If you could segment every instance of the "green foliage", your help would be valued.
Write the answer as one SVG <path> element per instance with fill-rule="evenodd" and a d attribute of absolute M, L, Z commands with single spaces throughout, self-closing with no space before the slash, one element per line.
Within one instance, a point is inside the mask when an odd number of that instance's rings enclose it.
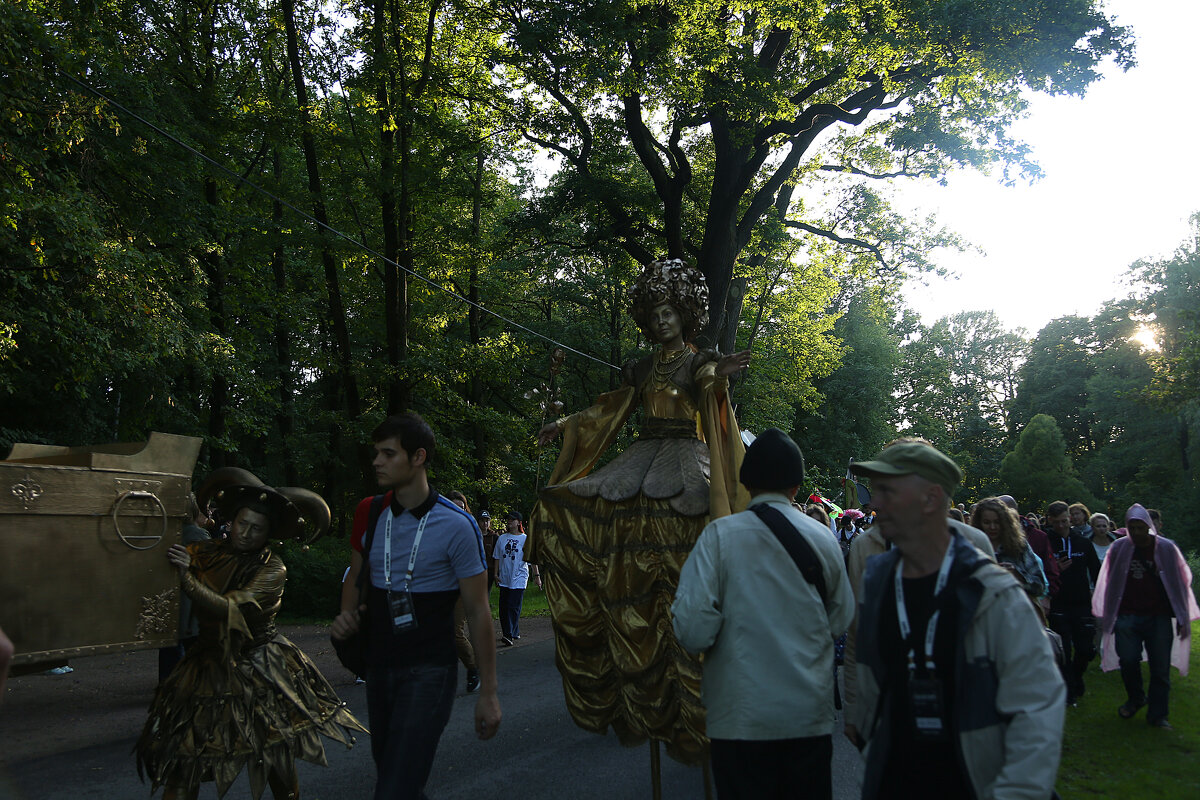
<path fill-rule="evenodd" d="M 1089 318 L 1070 316 L 1053 320 L 1041 329 L 1031 343 L 1029 357 L 1021 369 L 1009 432 L 1014 437 L 1036 414 L 1046 414 L 1061 421 L 1063 435 L 1072 456 L 1079 457 L 1095 447 L 1091 418 L 1087 412 L 1087 381 L 1097 372 L 1093 357 L 1098 347 L 1094 326 Z"/>
<path fill-rule="evenodd" d="M 815 387 L 822 399 L 815 409 L 799 407 L 793 435 L 804 451 L 810 479 L 822 470 L 819 480 L 814 477 L 813 484 L 830 493 L 841 478 L 850 459 L 863 460 L 870 458 L 895 436 L 897 412 L 892 380 L 900 365 L 899 342 L 889 323 L 889 306 L 880 296 L 859 295 L 851 299 L 845 312 L 838 316 L 833 331 L 844 344 L 839 367 L 827 377 L 817 381 Z"/>
<path fill-rule="evenodd" d="M 1034 417 L 1022 432 L 1013 451 L 1004 456 L 1000 469 L 1000 478 L 1022 510 L 1043 510 L 1048 503 L 1057 500 L 1069 502 L 1082 502 L 1090 508 L 1096 508 L 1099 504 L 1078 478 L 1067 451 L 1063 435 L 1055 420 L 1048 415 L 1040 414 Z"/>
<path fill-rule="evenodd" d="M 287 579 L 280 614 L 291 620 L 300 619 L 330 620 L 336 615 L 340 607 L 342 578 L 350 562 L 350 547 L 346 539 L 341 537 L 329 537 L 318 541 L 309 546 L 302 546 L 294 542 L 286 542 L 273 548 L 283 561 L 287 570 Z"/>
<path fill-rule="evenodd" d="M 904 435 L 924 436 L 953 458 L 965 472 L 958 497 L 969 500 L 1000 493 L 1001 487 L 997 480 L 1003 448 L 1004 433 L 1011 409 L 1016 381 L 1016 366 L 1024 359 L 1028 345 L 1019 333 L 1006 331 L 992 312 L 965 312 L 940 319 L 927 328 L 910 316 L 900 321 L 907 338 L 901 347 L 902 365 L 897 391 Z"/>
<path fill-rule="evenodd" d="M 932 250 L 966 245 L 931 219 L 906 219 L 888 203 L 888 181 L 914 175 L 940 178 L 956 166 L 1002 170 L 1007 180 L 1038 174 L 1025 146 L 1006 134 L 1032 91 L 1082 93 L 1104 59 L 1130 64 L 1129 36 L 1089 0 L 1049 4 L 722 4 L 709 1 L 479 4 L 444 2 L 356 4 L 99 0 L 83 4 L 20 0 L 0 6 L 0 448 L 16 440 L 76 444 L 143 439 L 154 429 L 203 437 L 199 475 L 220 464 L 248 467 L 272 484 L 311 486 L 329 499 L 341 532 L 357 499 L 373 492 L 366 441 L 381 416 L 408 407 L 426 415 L 440 435 L 435 484 L 465 491 L 476 508 L 529 510 L 558 453 L 532 439 L 556 400 L 574 412 L 617 384 L 616 364 L 649 351 L 626 316 L 626 288 L 643 263 L 662 254 L 693 259 L 711 278 L 711 341 L 755 351 L 751 368 L 731 390 L 745 428 L 790 428 L 807 453 L 813 486 L 833 494 L 848 458 L 866 458 L 897 433 L 925 434 L 965 467 L 964 496 L 997 492 L 1003 449 L 1042 412 L 1058 419 L 1086 487 L 1113 510 L 1135 497 L 1170 510 L 1194 506 L 1200 284 L 1195 242 L 1165 261 L 1136 266 L 1142 295 L 1104 308 L 1095 318 L 1055 320 L 1028 346 L 987 314 L 959 314 L 923 326 L 898 301 L 902 275 L 936 270 Z M 318 230 L 69 80 L 77 75 L 216 161 L 307 210 L 323 205 L 331 225 L 400 264 L 398 268 Z M 287 552 L 289 610 L 322 617 L 346 555 L 334 544 Z M 551 380 L 548 344 L 416 278 L 420 275 L 576 350 Z M 293 6 L 307 108 L 298 107 L 283 17 Z M 1125 343 L 1140 322 L 1157 326 L 1162 352 L 1150 355 Z M 728 286 L 746 283 L 741 315 L 727 314 Z M 1184 518 L 1173 529 L 1186 538 L 1200 529 Z"/>
<path fill-rule="evenodd" d="M 714 292 L 714 310 L 724 309 L 729 283 L 760 255 L 793 249 L 781 241 L 780 228 L 796 233 L 795 242 L 817 247 L 830 242 L 875 259 L 883 269 L 923 269 L 938 234 L 899 222 L 884 199 L 863 184 L 901 174 L 942 177 L 954 165 L 1037 174 L 1026 147 L 1007 136 L 1006 127 L 1026 109 L 1025 92 L 1082 93 L 1108 56 L 1126 68 L 1133 62 L 1129 34 L 1087 0 L 1056 4 L 800 3 L 732 6 L 707 0 L 581 3 L 534 0 L 505 7 L 512 26 L 499 52 L 517 98 L 512 115 L 529 139 L 560 154 L 576 188 L 607 221 L 618 244 L 641 263 L 662 251 L 673 258 L 694 255 Z M 846 175 L 839 201 L 825 202 L 833 193 L 813 177 L 821 173 Z M 715 312 L 706 341 L 730 338 L 730 322 Z M 792 200 L 810 186 L 810 207 Z"/>

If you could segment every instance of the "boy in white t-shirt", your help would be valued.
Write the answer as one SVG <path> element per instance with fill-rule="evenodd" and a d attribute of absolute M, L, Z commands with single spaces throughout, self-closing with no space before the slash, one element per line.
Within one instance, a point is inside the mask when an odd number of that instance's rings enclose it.
<path fill-rule="evenodd" d="M 506 646 L 513 646 L 514 640 L 520 638 L 519 621 L 524 591 L 527 585 L 530 565 L 523 559 L 523 550 L 527 537 L 523 530 L 522 517 L 519 512 L 513 511 L 508 514 L 507 531 L 498 537 L 493 554 L 495 560 L 499 590 L 499 616 L 502 633 L 502 643 Z M 540 589 L 542 584 L 538 567 L 533 565 L 534 577 Z"/>

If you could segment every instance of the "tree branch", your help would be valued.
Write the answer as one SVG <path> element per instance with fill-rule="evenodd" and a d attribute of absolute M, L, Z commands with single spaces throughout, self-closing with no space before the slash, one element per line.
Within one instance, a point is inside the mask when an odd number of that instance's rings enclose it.
<path fill-rule="evenodd" d="M 857 238 L 840 236 L 832 230 L 820 228 L 805 222 L 784 219 L 783 224 L 788 227 L 802 230 L 831 240 L 839 244 L 857 247 L 870 253 L 880 265 L 882 270 L 895 273 L 896 267 L 889 264 L 880 246 Z"/>

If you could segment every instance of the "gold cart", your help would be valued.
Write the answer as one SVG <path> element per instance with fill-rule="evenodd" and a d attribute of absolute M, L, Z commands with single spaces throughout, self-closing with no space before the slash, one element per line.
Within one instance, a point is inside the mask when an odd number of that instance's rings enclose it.
<path fill-rule="evenodd" d="M 15 666 L 110 652 L 156 648 L 176 643 L 178 620 L 178 572 L 166 561 L 166 548 L 180 539 L 181 528 L 188 520 L 188 497 L 201 439 L 152 432 L 148 441 L 73 448 L 18 443 L 0 464 L 0 625 L 15 645 Z"/>

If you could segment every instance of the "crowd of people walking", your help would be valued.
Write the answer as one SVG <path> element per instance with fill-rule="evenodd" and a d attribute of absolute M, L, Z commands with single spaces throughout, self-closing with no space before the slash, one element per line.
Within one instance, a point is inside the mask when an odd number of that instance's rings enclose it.
<path fill-rule="evenodd" d="M 870 484 L 870 504 L 846 511 L 793 501 L 804 480 L 804 457 L 790 436 L 770 428 L 747 448 L 737 477 L 749 496 L 748 508 L 707 523 L 683 565 L 669 618 L 679 647 L 699 656 L 708 753 L 719 798 L 832 797 L 832 738 L 840 707 L 844 734 L 864 755 L 863 798 L 1047 797 L 1056 780 L 1066 711 L 1085 697 L 1087 668 L 1100 652 L 1102 670 L 1119 670 L 1127 698 L 1113 713 L 1129 720 L 1146 707 L 1146 722 L 1170 730 L 1170 665 L 1187 674 L 1191 620 L 1200 618 L 1186 559 L 1163 533 L 1162 514 L 1134 503 L 1118 524 L 1078 503 L 1056 501 L 1023 515 L 1008 494 L 951 507 L 962 474 L 954 462 L 923 439 L 901 439 L 850 470 Z M 454 697 L 459 661 L 466 668 L 466 691 L 478 694 L 474 724 L 480 739 L 492 738 L 501 724 L 489 586 L 499 584 L 500 645 L 518 641 L 523 594 L 530 579 L 542 585 L 539 564 L 530 563 L 522 514 L 508 512 L 504 532 L 492 532 L 490 514 L 473 515 L 463 492 L 439 495 L 424 473 L 435 449 L 432 430 L 412 414 L 387 419 L 375 433 L 376 469 L 383 494 L 363 499 L 355 516 L 351 566 L 344 580 L 342 611 L 331 628 L 340 653 L 361 639 L 363 659 L 352 668 L 365 678 L 377 798 L 421 798 Z M 256 798 L 269 786 L 277 799 L 298 797 L 294 758 L 323 762 L 321 735 L 350 745 L 360 725 L 305 656 L 272 627 L 282 589 L 283 565 L 266 547 L 267 533 L 289 535 L 300 523 L 296 503 L 268 487 L 237 485 L 216 496 L 233 525 L 226 539 L 171 548 L 170 557 L 201 620 L 201 638 L 160 686 L 138 747 L 138 765 L 168 797 L 194 797 L 201 782 L 215 780 L 220 794 L 246 769 Z"/>

